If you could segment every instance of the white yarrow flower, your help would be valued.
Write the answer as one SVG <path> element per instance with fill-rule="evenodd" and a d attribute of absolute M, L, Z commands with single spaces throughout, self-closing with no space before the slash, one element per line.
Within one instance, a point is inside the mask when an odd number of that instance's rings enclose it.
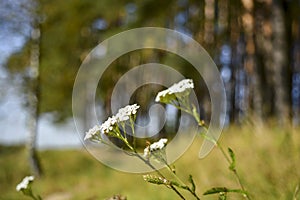
<path fill-rule="evenodd" d="M 135 115 L 137 112 L 138 108 L 140 108 L 140 106 L 136 104 L 132 104 L 134 105 L 128 105 L 123 108 L 120 108 L 117 114 L 116 113 L 116 118 L 118 122 L 122 122 L 127 120 L 129 119 L 131 115 Z"/>
<path fill-rule="evenodd" d="M 192 79 L 184 79 L 179 82 L 174 84 L 170 87 L 169 88 L 158 93 L 158 94 L 155 99 L 156 102 L 158 102 L 164 97 L 167 95 L 173 95 L 171 94 L 181 93 L 189 89 L 193 89 L 194 88 L 194 84 Z"/>
<path fill-rule="evenodd" d="M 166 143 L 167 143 L 168 140 L 165 138 L 160 139 L 158 142 L 156 142 L 150 145 L 150 149 L 151 153 L 153 151 L 159 150 L 164 148 Z"/>
<path fill-rule="evenodd" d="M 131 115 L 135 115 L 137 112 L 137 110 L 140 106 L 136 104 L 132 104 L 134 105 L 130 105 L 123 107 L 125 108 L 120 108 L 117 114 L 110 117 L 103 123 L 99 126 L 97 125 L 92 128 L 87 132 L 86 133 L 84 140 L 90 139 L 94 137 L 93 136 L 99 133 L 100 130 L 101 134 L 108 134 L 116 128 L 118 122 L 122 122 L 127 120 L 131 118 L 130 117 Z"/>
<path fill-rule="evenodd" d="M 192 89 L 194 88 L 194 84 L 192 79 L 185 79 L 181 81 L 177 83 L 176 83 L 169 88 L 171 94 L 174 93 L 178 93 L 183 92 L 187 89 Z"/>
<path fill-rule="evenodd" d="M 86 134 L 84 138 L 84 140 L 90 139 L 100 131 L 100 126 L 96 125 L 92 128 L 88 130 L 90 131 L 86 132 Z"/>
<path fill-rule="evenodd" d="M 163 149 L 165 146 L 168 140 L 169 139 L 163 138 L 161 139 L 157 142 L 155 142 L 151 144 L 144 149 L 144 152 L 143 157 L 148 158 L 150 157 L 151 152 L 152 152 Z"/>
<path fill-rule="evenodd" d="M 129 115 L 123 110 L 120 111 L 119 109 L 119 111 L 116 115 L 116 118 L 118 121 L 119 122 L 125 121 L 129 119 Z"/>
<path fill-rule="evenodd" d="M 27 189 L 28 186 L 30 182 L 32 182 L 34 180 L 34 176 L 26 176 L 16 187 L 17 192 L 18 191 L 21 191 L 23 189 Z"/>
<path fill-rule="evenodd" d="M 150 155 L 150 149 L 148 145 L 144 150 L 144 152 L 143 157 L 148 158 Z"/>
<path fill-rule="evenodd" d="M 105 134 L 106 133 L 108 133 L 113 130 L 113 126 L 117 123 L 117 118 L 114 116 L 110 117 L 100 126 L 100 128 L 101 132 Z"/>
<path fill-rule="evenodd" d="M 164 90 L 158 93 L 155 99 L 156 102 L 159 102 L 161 98 L 161 97 L 165 97 L 168 93 L 169 95 L 170 90 L 169 92 L 169 89 L 165 89 L 167 90 Z"/>

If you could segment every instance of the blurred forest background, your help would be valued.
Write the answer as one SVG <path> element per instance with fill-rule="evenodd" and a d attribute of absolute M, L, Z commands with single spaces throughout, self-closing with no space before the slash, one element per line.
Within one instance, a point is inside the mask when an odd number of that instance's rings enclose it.
<path fill-rule="evenodd" d="M 34 149 L 37 131 L 37 123 L 40 116 L 45 113 L 51 113 L 53 122 L 64 122 L 72 117 L 72 89 L 76 74 L 83 60 L 92 49 L 102 41 L 115 34 L 132 28 L 149 26 L 170 28 L 191 36 L 205 48 L 218 66 L 226 88 L 227 103 L 226 124 L 234 123 L 241 124 L 248 122 L 260 126 L 270 120 L 280 125 L 290 125 L 299 126 L 300 120 L 300 2 L 295 0 L 205 0 L 201 1 L 175 0 L 155 1 L 151 0 L 141 1 L 124 1 L 106 0 L 96 1 L 68 0 L 62 1 L 26 0 L 10 1 L 0 0 L 0 20 L 2 61 L 1 74 L 6 73 L 6 78 L 1 82 L 8 82 L 12 80 L 19 85 L 17 94 L 22 98 L 21 102 L 27 113 L 26 121 L 29 134 L 29 149 Z M 203 80 L 186 61 L 173 54 L 159 50 L 148 50 L 132 51 L 115 60 L 105 72 L 99 83 L 101 90 L 98 94 L 103 111 L 110 115 L 110 98 L 114 85 L 123 74 L 130 69 L 138 65 L 151 62 L 165 64 L 176 69 L 186 77 L 194 79 L 196 86 L 196 93 L 200 102 L 202 116 L 208 123 L 210 118 L 210 98 Z M 134 101 L 144 106 L 144 114 L 147 109 L 146 105 L 152 102 L 158 89 L 154 90 L 145 86 L 141 95 L 136 94 Z M 86 120 L 86 131 L 90 126 L 87 113 L 83 120 Z M 8 83 L 2 85 L 2 91 L 6 90 Z M 86 98 L 86 106 L 88 110 L 90 99 Z"/>
<path fill-rule="evenodd" d="M 174 0 L 168 0 L 159 2 L 150 0 L 144 1 L 116 1 L 112 0 L 90 1 L 73 0 L 61 1 L 56 0 L 48 1 L 28 0 L 8 1 L 0 0 L 0 29 L 3 33 L 1 39 L 5 41 L 5 35 L 12 35 L 21 38 L 13 52 L 5 57 L 2 68 L 8 72 L 11 79 L 17 79 L 22 86 L 22 92 L 25 97 L 25 104 L 31 111 L 36 109 L 37 114 L 50 112 L 55 113 L 55 121 L 62 121 L 71 116 L 71 97 L 73 84 L 78 69 L 85 56 L 100 42 L 119 32 L 136 27 L 151 26 L 164 27 L 177 30 L 191 36 L 205 48 L 218 66 L 225 84 L 228 103 L 226 122 L 240 123 L 251 118 L 257 125 L 268 119 L 276 119 L 281 125 L 291 123 L 296 126 L 300 124 L 300 2 L 295 0 L 206 0 L 202 1 Z M 168 53 L 159 51 L 140 50 L 121 57 L 112 64 L 102 85 L 107 93 L 101 94 L 106 98 L 121 75 L 134 66 L 153 61 L 172 66 L 188 77 L 195 79 L 196 84 L 200 81 L 198 77 L 193 77 L 193 72 L 187 63 Z M 198 92 L 200 102 L 205 106 L 205 99 L 209 98 L 207 93 Z M 110 106 L 103 100 L 105 107 Z"/>
<path fill-rule="evenodd" d="M 265 131 L 268 140 L 252 138 L 252 127 L 259 127 L 270 123 L 287 129 L 279 132 L 290 133 L 290 127 L 299 127 L 300 123 L 300 0 L 165 0 L 161 1 L 147 0 L 142 1 L 132 0 L 102 0 L 98 1 L 88 0 L 0 0 L 0 104 L 6 105 L 4 101 L 11 91 L 10 87 L 14 85 L 13 89 L 16 97 L 21 98 L 20 103 L 26 112 L 26 127 L 22 131 L 30 133 L 27 144 L 32 171 L 36 174 L 40 174 L 41 170 L 36 151 L 36 141 L 38 129 L 38 120 L 50 113 L 53 124 L 66 123 L 72 116 L 72 90 L 77 71 L 87 54 L 98 44 L 113 35 L 132 28 L 152 26 L 170 28 L 191 36 L 203 46 L 215 62 L 224 81 L 227 101 L 226 124 L 251 125 L 242 131 L 233 128 L 234 135 L 243 135 L 235 137 L 236 142 L 231 144 L 238 149 L 242 145 L 245 149 L 241 151 L 245 170 L 251 162 L 253 175 L 249 183 L 263 198 L 285 199 L 292 196 L 292 192 L 299 176 L 299 144 L 278 135 L 274 138 L 269 128 Z M 101 166 L 102 170 L 96 170 L 98 166 L 85 154 L 76 152 L 46 152 L 40 152 L 46 159 L 42 161 L 48 174 L 37 191 L 48 193 L 63 190 L 70 190 L 79 195 L 78 199 L 83 199 L 82 195 L 92 195 L 89 186 L 100 182 L 87 182 L 96 174 L 103 177 L 103 181 L 110 181 L 112 177 L 116 180 L 120 175 Z M 111 64 L 99 82 L 102 90 L 98 92 L 99 103 L 105 116 L 109 114 L 110 98 L 114 85 L 123 74 L 137 65 L 154 62 L 168 65 L 176 69 L 186 77 L 194 79 L 196 93 L 200 102 L 202 116 L 209 121 L 210 105 L 210 98 L 204 83 L 190 64 L 173 54 L 159 50 L 147 50 L 132 51 L 120 57 Z M 1 163 L 0 181 L 1 185 L 0 194 L 10 190 L 5 199 L 19 199 L 10 187 L 30 170 L 18 167 L 12 170 L 16 162 L 25 164 L 23 150 L 0 147 Z M 154 101 L 155 95 L 160 88 L 144 87 L 142 95 L 136 95 L 134 100 L 142 105 L 142 113 L 147 111 L 146 105 Z M 110 188 L 106 191 L 99 191 L 94 188 L 92 192 L 101 197 L 117 192 L 104 182 L 103 187 Z M 194 160 L 186 157 L 179 168 L 186 169 L 193 165 Z M 129 195 L 122 186 L 130 187 L 126 181 L 133 180 L 123 174 L 126 184 L 117 186 L 119 191 Z M 76 191 L 77 178 L 81 180 L 80 190 L 85 186 L 82 194 Z M 210 164 L 206 162 L 207 173 L 215 177 Z M 271 169 L 262 167 L 260 160 L 270 163 Z M 157 198 L 172 199 L 172 196 L 166 196 L 160 191 Z M 246 142 L 240 138 L 247 132 L 251 135 Z M 4 120 L 7 116 L 0 108 L 0 120 Z M 91 170 L 88 174 L 82 171 L 81 164 Z M 147 187 L 145 191 L 156 193 L 156 188 Z M 16 111 L 13 123 L 17 121 L 21 111 Z M 11 127 L 9 134 L 14 134 L 16 126 L 7 125 Z M 71 163 L 61 163 L 67 157 Z M 219 181 L 223 186 L 224 181 L 219 175 Z M 254 158 L 245 155 L 249 155 L 251 149 Z M 90 100 L 86 99 L 87 109 Z M 79 173 L 75 180 L 74 173 Z M 144 195 L 144 187 L 140 194 Z M 214 153 L 212 160 L 217 157 Z M 43 131 L 38 136 L 42 137 Z M 196 174 L 198 169 L 194 167 Z"/>

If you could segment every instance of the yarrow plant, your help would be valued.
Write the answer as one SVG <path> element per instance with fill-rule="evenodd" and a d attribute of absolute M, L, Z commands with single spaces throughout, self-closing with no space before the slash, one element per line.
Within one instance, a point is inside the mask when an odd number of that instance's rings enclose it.
<path fill-rule="evenodd" d="M 102 143 L 110 146 L 115 148 L 117 147 L 106 138 L 116 138 L 123 142 L 129 150 L 131 156 L 135 156 L 141 160 L 152 169 L 156 171 L 160 178 L 166 179 L 162 173 L 158 170 L 155 167 L 152 163 L 152 160 L 166 165 L 170 169 L 172 169 L 168 164 L 166 159 L 165 150 L 166 145 L 168 141 L 166 138 L 162 138 L 157 142 L 149 144 L 145 147 L 143 156 L 140 155 L 136 147 L 135 137 L 135 130 L 134 125 L 137 111 L 141 106 L 135 104 L 131 105 L 128 105 L 118 110 L 117 114 L 109 117 L 105 122 L 100 125 L 96 125 L 88 131 L 83 139 L 92 141 L 98 143 Z M 126 128 L 128 125 L 131 129 L 132 135 L 134 140 L 130 143 L 127 136 L 127 132 Z M 174 185 L 172 184 L 166 186 L 176 192 L 180 197 L 184 199 L 184 198 Z"/>
<path fill-rule="evenodd" d="M 229 192 L 241 193 L 245 198 L 249 200 L 250 198 L 242 183 L 238 173 L 235 166 L 236 164 L 235 155 L 232 149 L 228 148 L 228 154 L 224 149 L 218 141 L 213 138 L 206 135 L 207 130 L 207 126 L 205 124 L 203 120 L 200 120 L 200 116 L 197 111 L 195 105 L 191 104 L 189 100 L 189 96 L 191 92 L 194 87 L 193 80 L 191 79 L 185 79 L 177 83 L 176 83 L 169 88 L 158 93 L 156 97 L 155 101 L 167 104 L 170 104 L 174 106 L 178 109 L 189 114 L 194 117 L 200 127 L 202 127 L 205 131 L 200 133 L 204 138 L 214 143 L 216 147 L 220 149 L 222 153 L 229 165 L 229 170 L 231 170 L 234 174 L 237 179 L 240 189 L 229 189 L 225 187 L 219 187 L 213 188 L 205 192 L 204 195 L 219 194 L 219 199 L 226 199 Z M 192 177 L 190 176 L 192 183 Z"/>
<path fill-rule="evenodd" d="M 16 190 L 19 191 L 21 191 L 24 195 L 30 197 L 35 200 L 42 200 L 42 199 L 38 194 L 37 196 L 33 194 L 32 187 L 31 189 L 31 184 L 34 180 L 34 176 L 27 176 L 16 186 Z"/>
<path fill-rule="evenodd" d="M 165 150 L 168 142 L 168 138 L 161 138 L 159 141 L 147 144 L 142 155 L 139 154 L 136 146 L 134 125 L 137 112 L 140 106 L 136 104 L 128 105 L 123 108 L 120 108 L 116 115 L 109 117 L 102 125 L 96 125 L 87 132 L 84 139 L 99 143 L 102 143 L 110 146 L 116 148 L 116 145 L 108 140 L 108 138 L 116 138 L 123 142 L 129 151 L 128 155 L 136 156 L 157 173 L 153 175 L 148 174 L 143 176 L 144 180 L 152 184 L 163 185 L 171 189 L 182 199 L 186 199 L 180 190 L 187 190 L 195 199 L 199 200 L 200 196 L 196 192 L 196 185 L 191 174 L 189 177 L 189 185 L 185 184 L 177 175 L 175 168 L 170 166 L 167 161 Z M 154 101 L 175 106 L 177 109 L 187 113 L 195 119 L 199 126 L 205 130 L 200 133 L 200 135 L 214 143 L 221 151 L 229 165 L 229 168 L 233 173 L 237 179 L 240 188 L 236 189 L 231 189 L 224 187 L 216 187 L 208 190 L 202 195 L 218 194 L 220 199 L 227 199 L 227 194 L 233 192 L 242 194 L 246 199 L 250 200 L 250 197 L 244 187 L 239 176 L 235 166 L 236 164 L 234 152 L 229 147 L 227 154 L 226 152 L 217 140 L 206 135 L 207 128 L 203 120 L 200 120 L 200 116 L 196 108 L 197 107 L 190 102 L 190 94 L 194 87 L 193 79 L 185 79 L 164 90 L 159 92 Z M 166 176 L 153 165 L 152 161 L 158 162 L 167 167 L 173 178 L 166 178 Z M 130 127 L 133 137 L 133 141 L 128 140 L 126 127 Z"/>
<path fill-rule="evenodd" d="M 149 174 L 143 175 L 143 179 L 148 183 L 165 186 L 173 191 L 182 199 L 186 199 L 181 190 L 184 190 L 191 194 L 195 199 L 200 200 L 200 196 L 196 192 L 196 185 L 191 174 L 189 175 L 188 184 L 184 183 L 177 174 L 174 166 L 170 166 L 167 161 L 166 150 L 168 142 L 168 138 L 161 138 L 156 142 L 151 143 L 149 142 L 142 148 L 144 149 L 143 154 L 139 154 L 135 138 L 135 125 L 136 115 L 140 106 L 135 104 L 120 108 L 116 114 L 109 117 L 100 125 L 96 125 L 87 131 L 83 140 L 88 140 L 94 142 L 104 144 L 114 148 L 120 148 L 109 139 L 116 138 L 124 143 L 126 149 L 124 152 L 139 159 L 153 170 L 154 170 L 156 174 Z M 206 124 L 201 119 L 195 105 L 190 102 L 190 94 L 194 87 L 193 79 L 185 79 L 177 83 L 176 83 L 169 88 L 158 93 L 155 99 L 156 102 L 173 105 L 178 109 L 191 115 L 202 129 L 199 135 L 214 143 L 216 147 L 220 150 L 222 154 L 228 163 L 229 169 L 237 179 L 239 186 L 237 189 L 232 189 L 225 187 L 213 187 L 202 194 L 205 195 L 218 194 L 218 200 L 226 200 L 228 193 L 239 193 L 246 199 L 250 200 L 250 196 L 244 187 L 236 168 L 236 162 L 235 155 L 232 149 L 228 148 L 227 153 L 217 140 L 208 136 Z M 16 190 L 21 192 L 25 195 L 35 200 L 43 200 L 39 195 L 34 195 L 32 191 L 31 185 L 34 180 L 34 176 L 27 176 L 16 186 Z M 153 161 L 157 162 L 165 166 L 169 171 L 168 177 L 154 166 Z M 132 140 L 128 140 L 128 128 L 131 129 Z"/>

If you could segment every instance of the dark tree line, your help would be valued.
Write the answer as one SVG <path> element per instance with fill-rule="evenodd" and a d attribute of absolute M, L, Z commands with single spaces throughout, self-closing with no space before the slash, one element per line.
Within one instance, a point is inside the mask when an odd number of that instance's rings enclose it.
<path fill-rule="evenodd" d="M 177 30 L 192 36 L 207 50 L 218 66 L 225 84 L 228 104 L 227 115 L 227 122 L 236 122 L 241 123 L 251 117 L 258 125 L 268 118 L 276 118 L 281 125 L 291 122 L 296 125 L 300 123 L 299 117 L 300 107 L 299 23 L 300 3 L 295 0 L 197 0 L 135 1 L 87 1 L 73 0 L 61 1 L 57 0 L 49 1 L 39 0 L 38 11 L 41 37 L 39 44 L 40 57 L 39 68 L 40 94 L 39 113 L 55 112 L 58 122 L 71 116 L 71 97 L 73 84 L 77 70 L 87 53 L 100 42 L 112 35 L 124 30 L 137 27 L 148 26 L 166 27 Z M 108 71 L 107 80 L 103 80 L 104 93 L 98 94 L 104 98 L 111 92 L 114 84 L 123 73 L 136 65 L 152 61 L 173 65 L 187 76 L 194 78 L 200 87 L 199 91 L 206 90 L 199 77 L 193 77 L 193 72 L 189 66 L 173 55 L 153 50 L 147 51 L 134 52 L 115 61 Z M 7 64 L 11 72 L 25 74 L 27 68 L 30 64 L 30 36 L 28 41 L 21 50 L 10 57 Z M 199 99 L 205 105 L 209 97 L 199 92 Z M 109 99 L 103 99 L 104 104 L 109 108 Z M 204 108 L 209 114 L 209 102 Z M 13 15 L 9 20 L 16 21 Z M 27 9 L 24 7 L 14 9 Z"/>

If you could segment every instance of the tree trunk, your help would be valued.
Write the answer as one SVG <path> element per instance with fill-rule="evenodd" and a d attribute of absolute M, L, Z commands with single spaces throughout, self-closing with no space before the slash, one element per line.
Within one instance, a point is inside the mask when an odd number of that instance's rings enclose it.
<path fill-rule="evenodd" d="M 32 172 L 35 176 L 40 176 L 42 171 L 40 163 L 37 154 L 36 148 L 37 134 L 37 130 L 39 107 L 39 57 L 40 51 L 39 47 L 40 39 L 40 30 L 38 22 L 34 22 L 33 29 L 31 35 L 30 64 L 29 68 L 28 81 L 29 84 L 27 97 L 28 109 L 28 119 L 27 117 L 29 137 L 28 140 L 27 145 L 29 156 L 29 161 Z"/>
<path fill-rule="evenodd" d="M 273 52 L 272 56 L 273 60 L 273 70 L 274 74 L 273 78 L 274 90 L 275 112 L 280 125 L 286 125 L 289 120 L 289 115 L 288 96 L 286 84 L 284 77 L 287 77 L 287 69 L 288 65 L 287 60 L 287 55 L 286 32 L 284 16 L 283 10 L 277 2 L 273 2 L 273 16 L 272 20 L 273 30 Z"/>
<path fill-rule="evenodd" d="M 205 15 L 204 30 L 204 41 L 206 45 L 210 48 L 214 42 L 215 38 L 214 37 L 214 29 L 215 11 L 215 0 L 205 0 L 204 17 Z"/>
<path fill-rule="evenodd" d="M 274 102 L 273 93 L 274 85 L 273 81 L 274 79 L 273 64 L 273 60 L 272 56 L 273 50 L 272 36 L 273 32 L 272 21 L 272 2 L 256 2 L 255 9 L 255 37 L 256 55 L 260 62 L 259 63 L 261 67 L 260 70 L 261 79 L 261 83 L 264 87 L 262 94 L 264 113 L 268 115 L 273 114 L 274 106 Z"/>
<path fill-rule="evenodd" d="M 254 41 L 254 27 L 255 29 L 254 22 L 254 0 L 243 0 L 242 2 L 245 10 L 242 16 L 242 20 L 245 36 L 246 48 L 244 64 L 245 71 L 246 71 L 248 76 L 249 98 L 248 102 L 252 104 L 253 116 L 253 121 L 256 125 L 261 126 L 262 124 L 262 105 L 261 86 L 259 77 L 258 72 L 258 68 L 256 56 L 256 49 Z"/>

